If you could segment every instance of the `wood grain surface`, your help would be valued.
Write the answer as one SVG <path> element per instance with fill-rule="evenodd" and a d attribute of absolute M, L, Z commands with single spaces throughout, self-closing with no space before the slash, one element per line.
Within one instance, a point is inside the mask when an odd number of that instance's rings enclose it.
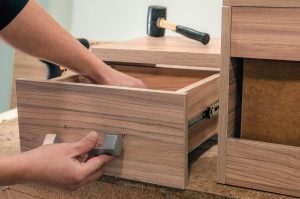
<path fill-rule="evenodd" d="M 260 7 L 300 7 L 300 1 L 298 0 L 223 0 L 223 5 L 226 6 L 236 6 L 241 7 L 239 6 Z"/>
<path fill-rule="evenodd" d="M 178 93 L 185 92 L 188 94 L 188 119 L 190 120 L 196 117 L 202 112 L 215 103 L 218 102 L 219 98 L 219 92 L 218 94 L 219 88 L 219 82 L 220 74 L 218 73 L 207 77 L 183 88 L 177 91 Z"/>
<path fill-rule="evenodd" d="M 147 88 L 152 89 L 159 90 L 176 91 L 183 88 L 200 81 L 200 80 L 205 79 L 217 73 L 213 71 L 198 70 L 179 68 L 154 67 L 131 66 L 111 65 L 117 70 L 139 79 L 143 81 L 147 86 Z"/>
<path fill-rule="evenodd" d="M 10 108 L 16 108 L 17 103 L 16 100 L 16 79 L 21 78 L 26 78 L 34 80 L 46 80 L 46 65 L 40 62 L 38 59 L 28 55 L 20 51 L 16 50 L 15 53 L 14 62 L 13 77 L 11 95 L 11 103 Z"/>
<path fill-rule="evenodd" d="M 208 45 L 204 45 L 198 42 L 182 37 L 162 37 L 158 38 L 150 37 L 144 37 L 144 38 L 132 40 L 126 42 L 122 42 L 104 45 L 101 45 L 92 47 L 92 51 L 101 59 L 105 61 L 122 62 L 138 63 L 151 64 L 163 64 L 177 65 L 198 66 L 220 68 L 220 40 L 213 38 Z"/>
<path fill-rule="evenodd" d="M 283 60 L 300 61 L 300 8 L 266 8 L 244 7 L 232 7 L 232 23 L 231 46 L 231 56 L 235 57 L 254 58 L 264 59 Z"/>
<path fill-rule="evenodd" d="M 263 190 L 277 193 L 281 193 L 300 197 L 300 148 L 298 147 L 287 146 L 276 144 L 270 144 L 254 141 L 234 139 L 232 138 L 227 141 L 227 153 L 226 176 L 226 182 L 232 185 L 240 186 Z"/>
<path fill-rule="evenodd" d="M 246 59 L 244 62 L 243 93 L 242 123 L 241 136 L 242 138 L 247 139 L 296 146 L 300 146 L 300 85 L 300 62 L 273 61 Z"/>
<path fill-rule="evenodd" d="M 217 179 L 219 183 L 225 183 L 225 179 L 226 149 L 226 143 L 228 135 L 227 133 L 228 125 L 228 116 L 229 86 L 229 76 L 231 65 L 230 52 L 231 16 L 231 7 L 223 7 L 222 12 L 222 21 L 221 56 L 221 63 L 219 96 L 219 104 L 220 108 L 219 110 L 218 133 L 218 141 L 219 139 L 218 148 L 218 177 Z"/>
<path fill-rule="evenodd" d="M 120 158 L 116 158 L 106 169 L 106 174 L 109 175 L 163 185 L 181 188 L 185 188 L 187 173 L 187 143 L 188 139 L 187 135 L 186 112 L 186 95 L 182 94 L 167 92 L 150 91 L 143 89 L 137 89 L 121 88 L 97 85 L 81 84 L 76 84 L 64 82 L 50 82 L 17 80 L 18 105 L 19 121 L 20 130 L 21 150 L 26 151 L 37 147 L 41 145 L 46 134 L 55 133 L 59 135 L 65 142 L 72 142 L 80 139 L 89 132 L 93 130 L 99 133 L 101 138 L 106 134 L 124 134 L 124 153 Z"/>

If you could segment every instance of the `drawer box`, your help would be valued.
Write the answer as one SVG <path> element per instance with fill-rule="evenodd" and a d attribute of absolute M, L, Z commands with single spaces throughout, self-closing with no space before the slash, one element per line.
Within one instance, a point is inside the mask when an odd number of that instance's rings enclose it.
<path fill-rule="evenodd" d="M 283 60 L 300 61 L 300 17 L 300 8 L 272 8 L 250 7 L 233 7 L 232 12 L 231 46 L 231 57 L 255 58 L 264 59 Z"/>
<path fill-rule="evenodd" d="M 175 66 L 169 68 L 166 66 L 132 65 L 126 64 L 112 64 L 111 66 L 120 71 L 141 79 L 147 85 L 147 89 L 121 87 L 91 84 L 89 80 L 83 76 L 75 74 L 67 74 L 63 77 L 48 81 L 36 81 L 21 79 L 17 80 L 17 89 L 21 150 L 26 151 L 37 147 L 41 145 L 46 134 L 51 133 L 56 133 L 66 142 L 77 141 L 92 130 L 97 131 L 102 139 L 107 134 L 123 134 L 124 147 L 123 154 L 106 167 L 105 174 L 135 180 L 178 188 L 185 188 L 188 174 L 188 153 L 212 136 L 217 133 L 217 117 L 198 120 L 199 116 L 218 101 L 218 91 L 219 73 L 213 70 L 205 70 L 196 67 L 190 68 Z"/>

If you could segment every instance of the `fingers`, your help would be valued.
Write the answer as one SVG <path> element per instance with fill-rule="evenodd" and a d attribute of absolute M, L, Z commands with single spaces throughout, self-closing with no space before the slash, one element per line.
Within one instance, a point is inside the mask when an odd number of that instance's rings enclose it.
<path fill-rule="evenodd" d="M 91 132 L 85 137 L 79 141 L 75 143 L 74 144 L 74 154 L 72 155 L 76 156 L 84 154 L 88 152 L 96 146 L 98 141 L 99 136 L 98 135 L 96 132 Z"/>
<path fill-rule="evenodd" d="M 85 179 L 82 183 L 83 184 L 81 185 L 86 184 L 90 182 L 94 181 L 100 178 L 104 174 L 104 170 L 105 169 L 101 168 L 100 169 L 93 173 Z"/>
<path fill-rule="evenodd" d="M 112 161 L 114 157 L 112 156 L 106 155 L 102 155 L 100 156 L 94 157 L 90 159 L 85 163 L 83 167 L 85 174 L 85 176 L 88 176 L 100 169 L 105 165 Z"/>

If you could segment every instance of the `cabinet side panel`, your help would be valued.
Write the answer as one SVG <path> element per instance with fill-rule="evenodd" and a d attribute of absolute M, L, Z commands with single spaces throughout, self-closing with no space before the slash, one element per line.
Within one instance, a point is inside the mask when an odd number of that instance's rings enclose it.
<path fill-rule="evenodd" d="M 218 183 L 225 183 L 225 173 L 226 151 L 227 130 L 228 116 L 228 109 L 229 87 L 229 72 L 231 64 L 230 55 L 230 45 L 231 23 L 231 7 L 223 7 L 222 14 L 222 30 L 221 53 L 221 70 L 219 94 L 219 103 L 220 109 L 219 113 L 218 132 L 218 141 L 219 139 L 218 148 Z"/>
<path fill-rule="evenodd" d="M 57 134 L 66 142 L 72 142 L 77 141 L 93 130 L 99 133 L 101 139 L 107 134 L 123 134 L 124 150 L 123 155 L 117 158 L 110 164 L 106 166 L 105 174 L 115 176 L 168 186 L 181 188 L 185 188 L 186 172 L 186 152 L 187 144 L 186 132 L 185 95 L 163 92 L 155 92 L 123 88 L 104 87 L 84 84 L 80 84 L 56 82 L 42 82 L 19 80 L 17 84 L 18 103 L 21 149 L 23 152 L 40 146 L 46 134 L 51 133 Z"/>

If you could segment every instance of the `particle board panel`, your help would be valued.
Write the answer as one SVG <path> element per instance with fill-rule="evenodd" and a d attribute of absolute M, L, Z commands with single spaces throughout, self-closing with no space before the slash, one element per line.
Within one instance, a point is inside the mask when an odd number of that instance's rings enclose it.
<path fill-rule="evenodd" d="M 46 134 L 52 133 L 56 133 L 66 142 L 72 142 L 80 139 L 90 131 L 93 130 L 99 133 L 101 138 L 106 134 L 124 134 L 124 153 L 120 158 L 116 158 L 106 169 L 106 174 L 130 179 L 141 180 L 146 182 L 181 188 L 184 188 L 186 183 L 187 146 L 186 105 L 186 95 L 176 93 L 148 91 L 145 89 L 137 89 L 110 87 L 98 85 L 80 84 L 74 84 L 66 82 L 58 82 L 54 83 L 50 82 L 17 80 L 19 124 L 20 128 L 21 150 L 26 151 L 37 147 L 41 145 Z"/>
<path fill-rule="evenodd" d="M 232 12 L 231 56 L 234 57 L 253 58 L 264 59 L 283 60 L 300 61 L 300 19 L 300 8 L 269 8 L 247 7 L 233 7 Z"/>
<path fill-rule="evenodd" d="M 227 140 L 226 183 L 234 185 L 263 190 L 277 193 L 281 193 L 296 196 L 300 196 L 300 148 L 298 147 L 288 146 L 276 144 L 270 144 L 261 142 L 238 139 L 231 138 Z"/>
<path fill-rule="evenodd" d="M 246 59 L 244 62 L 243 99 L 242 116 L 242 124 L 241 137 L 245 139 L 255 140 L 294 146 L 300 146 L 300 95 L 300 62 L 274 61 L 260 60 Z"/>
<path fill-rule="evenodd" d="M 224 6 L 236 6 L 240 7 L 242 6 L 251 7 L 300 7 L 300 1 L 298 0 L 259 0 L 224 0 L 223 3 Z"/>
<path fill-rule="evenodd" d="M 114 62 L 128 62 L 133 63 L 156 64 L 184 65 L 189 66 L 196 66 L 220 68 L 220 40 L 215 38 L 211 39 L 211 41 L 208 45 L 204 45 L 200 43 L 193 40 L 182 37 L 145 37 L 139 39 L 131 40 L 126 42 L 122 42 L 104 45 L 100 45 L 92 47 L 92 51 L 101 59 L 105 61 Z"/>

